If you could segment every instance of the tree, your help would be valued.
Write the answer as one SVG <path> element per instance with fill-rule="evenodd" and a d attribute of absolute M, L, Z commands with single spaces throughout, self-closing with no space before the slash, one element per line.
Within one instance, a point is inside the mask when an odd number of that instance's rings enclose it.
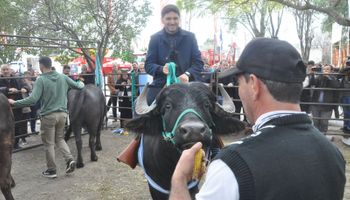
<path fill-rule="evenodd" d="M 238 0 L 213 0 L 212 3 L 212 7 L 218 11 L 222 11 L 226 17 L 231 28 L 235 27 L 237 22 L 242 25 L 250 32 L 253 37 L 264 37 L 267 31 L 269 32 L 270 36 L 275 38 L 278 37 L 279 28 L 281 24 L 283 13 L 283 7 L 275 3 L 268 2 L 267 0 L 254 0 L 250 1 Z M 276 13 L 277 15 L 277 20 L 273 20 Z"/>
<path fill-rule="evenodd" d="M 346 26 L 350 26 L 350 18 L 348 16 L 347 10 L 345 13 L 341 12 L 339 12 L 339 9 L 348 7 L 347 2 L 347 0 L 305 0 L 301 1 L 297 0 L 268 0 L 271 1 L 276 2 L 298 10 L 313 10 L 327 15 L 334 19 L 334 21 L 341 25 Z"/>
<path fill-rule="evenodd" d="M 27 18 L 25 14 L 17 9 L 17 5 L 21 2 L 10 1 L 6 0 L 0 0 L 0 34 L 12 34 L 25 35 L 29 35 L 34 29 L 28 25 L 26 25 L 27 21 Z M 11 61 L 18 60 L 20 56 L 22 51 L 33 52 L 37 49 L 27 49 L 23 48 L 21 49 L 14 46 L 10 46 L 6 47 L 4 46 L 0 46 L 0 64 L 7 63 Z M 0 43 L 9 43 L 7 42 L 18 43 L 16 38 L 0 38 Z M 32 1 L 28 0 L 23 2 L 23 7 L 31 8 Z"/>
<path fill-rule="evenodd" d="M 33 36 L 40 36 L 60 38 L 67 38 L 76 40 L 70 42 L 81 49 L 81 51 L 74 48 L 69 48 L 69 41 L 61 44 L 62 41 L 56 41 L 41 40 L 51 44 L 59 44 L 65 46 L 70 50 L 83 55 L 90 66 L 93 66 L 94 60 L 87 47 L 97 48 L 97 56 L 101 59 L 104 55 L 107 48 L 112 49 L 118 53 L 131 48 L 131 40 L 140 32 L 147 20 L 147 18 L 151 13 L 148 1 L 134 0 L 73 0 L 67 1 L 45 0 L 38 0 L 32 6 L 24 7 L 26 0 L 17 0 L 14 8 L 17 12 L 25 14 L 27 23 L 23 26 L 28 29 L 33 27 L 35 31 L 30 34 Z"/>
<path fill-rule="evenodd" d="M 296 25 L 297 33 L 298 35 L 301 52 L 302 59 L 307 62 L 309 59 L 311 48 L 312 43 L 314 36 L 314 32 L 312 24 L 313 24 L 313 17 L 315 12 L 311 10 L 302 11 L 296 10 L 294 10 L 294 14 Z"/>

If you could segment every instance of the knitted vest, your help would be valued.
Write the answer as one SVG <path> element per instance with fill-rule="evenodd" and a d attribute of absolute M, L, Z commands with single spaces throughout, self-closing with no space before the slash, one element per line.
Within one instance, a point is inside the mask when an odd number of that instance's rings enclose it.
<path fill-rule="evenodd" d="M 262 127 L 250 137 L 245 139 L 241 142 L 227 146 L 217 155 L 216 159 L 221 159 L 229 166 L 235 175 L 239 186 L 240 200 L 342 200 L 345 183 L 345 162 L 342 155 L 336 147 L 330 142 L 316 129 L 312 126 L 312 122 L 306 114 L 295 114 L 287 116 L 273 119 Z"/>

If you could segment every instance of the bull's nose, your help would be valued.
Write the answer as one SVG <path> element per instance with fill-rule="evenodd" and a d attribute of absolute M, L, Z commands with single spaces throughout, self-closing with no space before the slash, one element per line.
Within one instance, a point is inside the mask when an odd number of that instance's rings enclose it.
<path fill-rule="evenodd" d="M 179 128 L 180 133 L 184 138 L 189 139 L 194 139 L 197 137 L 201 137 L 196 139 L 200 139 L 203 137 L 207 131 L 207 127 L 201 122 L 187 122 L 189 123 L 181 124 Z"/>

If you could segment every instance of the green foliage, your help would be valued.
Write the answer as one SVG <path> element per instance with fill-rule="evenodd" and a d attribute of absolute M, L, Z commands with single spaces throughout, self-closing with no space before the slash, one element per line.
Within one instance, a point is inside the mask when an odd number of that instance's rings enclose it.
<path fill-rule="evenodd" d="M 132 63 L 135 62 L 136 57 L 134 55 L 132 51 L 125 51 L 121 53 L 113 53 L 112 57 L 120 58 L 125 61 Z"/>
<path fill-rule="evenodd" d="M 335 21 L 331 16 L 327 16 L 322 23 L 322 31 L 325 32 L 331 33 L 332 29 L 332 24 L 336 22 Z M 348 6 L 347 1 L 341 1 L 338 7 L 333 8 L 338 12 L 344 15 L 344 16 L 348 16 Z M 326 6 L 327 4 L 327 0 L 318 0 L 318 6 Z"/>
<path fill-rule="evenodd" d="M 99 52 L 99 56 L 102 57 L 107 48 L 120 52 L 131 48 L 131 42 L 141 30 L 146 22 L 151 13 L 149 1 L 137 0 L 72 0 L 68 1 L 46 0 L 16 0 L 14 4 L 7 0 L 0 0 L 0 31 L 11 34 L 46 37 L 79 40 L 78 42 L 70 41 L 40 41 L 41 43 L 67 46 L 66 49 L 50 50 L 45 50 L 39 49 L 38 53 L 43 54 L 60 54 L 64 50 L 68 49 L 76 52 L 78 48 L 69 48 L 68 46 L 81 48 L 88 47 L 98 48 Z M 86 51 L 84 55 L 88 60 L 90 57 L 90 52 Z M 80 40 L 88 40 L 92 42 L 83 42 Z M 64 62 L 67 60 L 62 58 Z"/>
<path fill-rule="evenodd" d="M 273 21 L 269 20 L 269 14 L 276 11 L 282 10 L 284 8 L 281 5 L 273 2 L 269 2 L 266 0 L 205 0 L 211 3 L 210 8 L 212 10 L 216 13 L 220 13 L 223 17 L 230 28 L 231 32 L 234 32 L 238 23 L 242 24 L 245 28 L 249 30 L 253 37 L 258 37 L 265 36 L 265 32 L 271 27 L 277 30 L 273 30 L 271 34 L 278 34 L 278 30 L 277 32 L 279 24 L 273 24 Z"/>

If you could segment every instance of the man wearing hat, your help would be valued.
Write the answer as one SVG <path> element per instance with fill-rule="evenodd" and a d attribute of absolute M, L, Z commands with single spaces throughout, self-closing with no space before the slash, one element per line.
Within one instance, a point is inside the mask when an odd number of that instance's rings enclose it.
<path fill-rule="evenodd" d="M 302 88 L 302 83 L 306 75 L 305 65 L 296 49 L 286 42 L 274 39 L 260 38 L 251 41 L 245 48 L 237 63 L 237 67 L 225 74 L 237 76 L 239 84 L 239 92 L 247 118 L 253 125 L 254 133 L 250 136 L 225 147 L 214 159 L 208 167 L 205 181 L 195 199 L 218 199 L 223 200 L 227 199 L 234 200 L 242 199 L 277 200 L 296 200 L 307 199 L 342 200 L 345 183 L 345 161 L 338 149 L 321 133 L 313 126 L 312 121 L 306 113 L 300 111 L 299 98 Z M 190 149 L 184 151 L 179 161 L 172 178 L 172 187 L 170 199 L 191 199 L 185 185 L 191 179 L 194 155 L 201 147 L 201 143 L 197 143 Z"/>

